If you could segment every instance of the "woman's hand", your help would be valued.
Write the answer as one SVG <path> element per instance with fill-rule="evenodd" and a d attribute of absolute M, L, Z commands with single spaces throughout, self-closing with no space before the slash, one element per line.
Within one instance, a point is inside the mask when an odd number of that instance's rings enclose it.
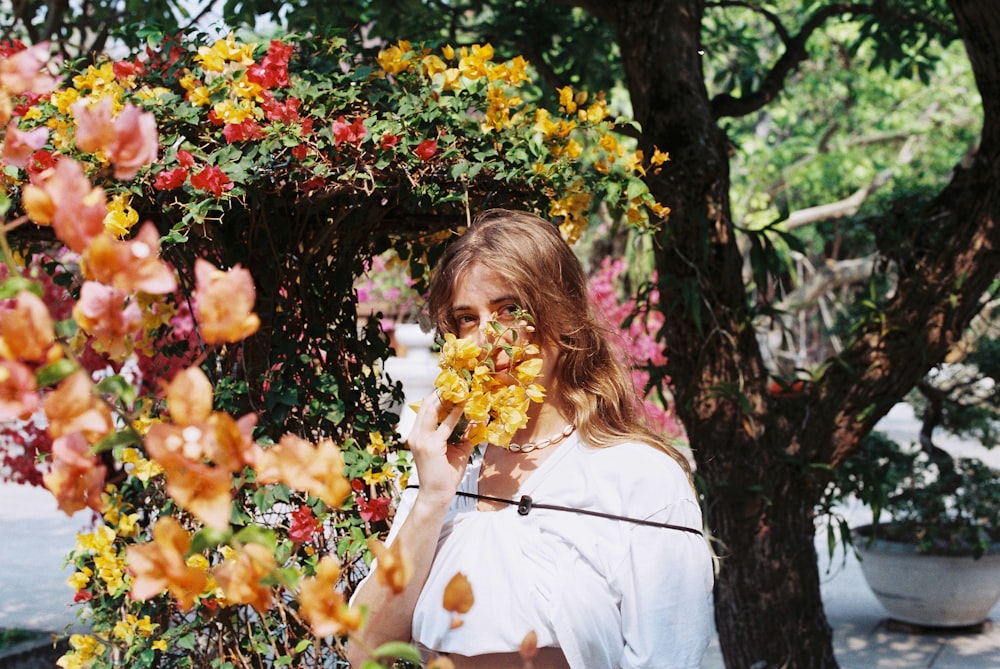
<path fill-rule="evenodd" d="M 448 439 L 462 418 L 462 406 L 455 406 L 439 423 L 439 416 L 446 410 L 435 392 L 422 402 L 407 440 L 408 446 L 413 455 L 419 479 L 420 490 L 418 499 L 449 505 L 464 475 L 473 446 L 465 439 L 449 444 Z"/>

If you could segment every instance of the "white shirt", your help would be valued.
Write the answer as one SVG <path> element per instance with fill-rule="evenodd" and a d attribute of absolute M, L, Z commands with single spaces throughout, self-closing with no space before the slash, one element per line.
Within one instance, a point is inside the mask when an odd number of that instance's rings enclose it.
<path fill-rule="evenodd" d="M 536 508 L 521 516 L 515 504 L 498 511 L 477 511 L 475 498 L 455 497 L 440 536 L 432 568 L 417 602 L 412 623 L 413 642 L 429 650 L 470 656 L 496 652 L 516 652 L 528 631 L 537 633 L 538 647 L 559 646 L 573 669 L 697 668 L 712 633 L 713 561 L 705 538 L 688 532 L 563 511 Z M 605 448 L 589 447 L 575 434 L 561 444 L 522 485 L 516 499 L 528 494 L 532 501 L 702 529 L 701 512 L 684 471 L 668 454 L 642 443 L 625 443 Z M 457 628 L 452 629 L 452 615 L 441 606 L 444 588 L 457 571 L 467 576 L 476 601 Z M 471 462 L 458 490 L 476 494 L 483 459 L 480 455 Z M 412 507 L 417 489 L 405 490 L 388 539 L 389 543 Z"/>

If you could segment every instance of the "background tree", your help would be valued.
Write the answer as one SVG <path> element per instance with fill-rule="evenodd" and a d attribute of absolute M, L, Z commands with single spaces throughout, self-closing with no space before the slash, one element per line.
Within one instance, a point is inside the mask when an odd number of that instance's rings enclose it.
<path fill-rule="evenodd" d="M 567 83 L 612 84 L 620 66 L 642 150 L 667 149 L 673 158 L 663 171 L 646 177 L 653 194 L 674 210 L 657 239 L 655 255 L 669 357 L 666 369 L 696 457 L 707 500 L 708 521 L 724 557 L 716 590 L 717 622 L 727 666 L 836 667 L 821 603 L 814 545 L 813 507 L 823 486 L 822 469 L 839 464 L 886 411 L 958 342 L 997 275 L 998 139 L 1000 8 L 974 1 L 898 0 L 872 3 L 704 2 L 697 0 L 578 1 L 557 4 L 534 2 L 405 3 L 393 2 L 306 3 L 291 7 L 269 3 L 229 3 L 228 16 L 248 20 L 265 11 L 294 26 L 335 25 L 369 36 L 430 38 L 458 43 L 486 38 L 529 56 L 553 87 Z M 858 32 L 839 41 L 860 67 L 876 65 L 929 77 L 935 46 L 962 40 L 982 99 L 982 130 L 978 146 L 953 172 L 950 182 L 932 197 L 898 192 L 856 225 L 858 250 L 871 258 L 854 276 L 873 279 L 870 301 L 854 312 L 841 347 L 799 375 L 795 393 L 770 393 L 775 374 L 787 385 L 790 368 L 773 364 L 762 348 L 757 325 L 774 314 L 773 290 L 787 277 L 772 253 L 757 253 L 757 273 L 745 272 L 744 250 L 772 248 L 779 225 L 769 235 L 741 235 L 731 199 L 734 119 L 760 119 L 802 69 L 823 30 L 853 20 Z M 883 183 L 873 178 L 838 195 L 842 198 Z M 726 67 L 709 68 L 708 61 L 725 47 Z M 860 60 L 863 44 L 873 51 L 867 62 Z"/>

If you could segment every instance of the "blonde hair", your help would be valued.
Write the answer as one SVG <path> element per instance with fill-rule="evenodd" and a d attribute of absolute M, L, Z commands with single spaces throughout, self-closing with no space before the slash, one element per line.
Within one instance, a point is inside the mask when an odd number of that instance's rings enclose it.
<path fill-rule="evenodd" d="M 675 459 L 690 476 L 690 464 L 683 454 L 646 426 L 642 406 L 628 369 L 611 344 L 610 333 L 597 320 L 587 291 L 588 279 L 579 261 L 553 224 L 531 213 L 491 208 L 479 214 L 466 232 L 446 249 L 431 282 L 427 300 L 429 312 L 440 333 L 457 333 L 457 326 L 450 312 L 456 285 L 471 266 L 479 265 L 506 277 L 519 305 L 534 317 L 536 336 L 559 351 L 554 380 L 542 380 L 585 440 L 594 446 L 605 447 L 626 441 L 640 441 L 662 449 Z"/>

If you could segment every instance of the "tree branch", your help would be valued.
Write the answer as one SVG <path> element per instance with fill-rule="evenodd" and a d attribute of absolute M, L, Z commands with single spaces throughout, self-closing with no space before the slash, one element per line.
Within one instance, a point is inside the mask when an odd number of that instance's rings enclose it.
<path fill-rule="evenodd" d="M 845 14 L 878 16 L 887 21 L 919 23 L 940 34 L 954 33 L 948 27 L 928 17 L 910 13 L 890 10 L 881 3 L 835 3 L 821 7 L 805 21 L 798 33 L 792 37 L 783 27 L 778 17 L 753 3 L 736 0 L 720 0 L 707 3 L 706 7 L 723 9 L 735 6 L 751 9 L 759 13 L 774 26 L 785 47 L 785 52 L 768 72 L 757 90 L 745 96 L 738 98 L 728 94 L 717 95 L 711 102 L 714 118 L 743 116 L 756 111 L 772 101 L 783 90 L 787 77 L 809 56 L 806 47 L 809 38 L 830 18 Z"/>
<path fill-rule="evenodd" d="M 856 283 L 868 279 L 874 270 L 876 260 L 875 255 L 861 258 L 855 258 L 838 261 L 827 260 L 825 266 L 818 270 L 812 278 L 790 293 L 785 298 L 775 305 L 776 309 L 783 312 L 794 312 L 814 304 L 822 297 L 831 291 L 839 287 Z"/>
<path fill-rule="evenodd" d="M 785 223 L 786 230 L 794 230 L 818 222 L 854 215 L 869 196 L 883 186 L 893 175 L 893 169 L 886 169 L 876 175 L 870 184 L 862 187 L 846 198 L 836 202 L 806 208 L 791 213 Z"/>

